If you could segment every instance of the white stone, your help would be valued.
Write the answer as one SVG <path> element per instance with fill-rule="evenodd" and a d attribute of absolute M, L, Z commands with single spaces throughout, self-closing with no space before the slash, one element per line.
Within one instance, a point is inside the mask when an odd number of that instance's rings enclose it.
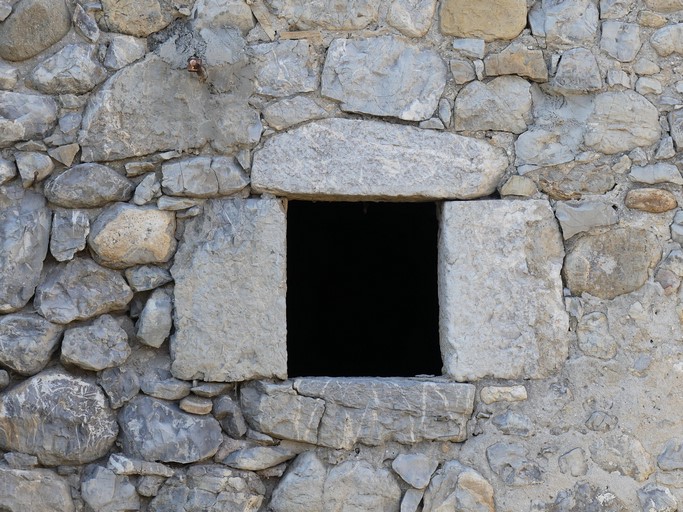
<path fill-rule="evenodd" d="M 265 107 L 262 111 L 264 119 L 269 126 L 277 130 L 283 130 L 297 124 L 304 122 L 327 117 L 327 112 L 312 99 L 307 96 L 296 96 L 292 98 L 285 98 L 270 104 Z"/>
<path fill-rule="evenodd" d="M 605 226 L 614 224 L 618 222 L 618 216 L 616 210 L 609 204 L 597 201 L 583 201 L 577 204 L 558 201 L 556 205 L 556 216 L 561 225 L 563 237 L 566 241 L 577 233 L 587 231 L 596 226 Z"/>
<path fill-rule="evenodd" d="M 456 84 L 461 85 L 472 81 L 477 78 L 473 65 L 469 60 L 452 59 L 449 64 L 452 75 Z"/>
<path fill-rule="evenodd" d="M 673 53 L 683 54 L 683 23 L 677 23 L 679 24 L 668 25 L 654 32 L 650 39 L 651 44 L 659 56 L 665 57 Z"/>
<path fill-rule="evenodd" d="M 436 5 L 436 0 L 393 0 L 390 6 L 387 16 L 387 22 L 392 26 L 408 37 L 423 37 L 428 31 L 431 25 L 435 13 Z"/>
<path fill-rule="evenodd" d="M 683 185 L 683 179 L 679 170 L 674 164 L 664 163 L 659 163 L 643 166 L 633 166 L 628 176 L 634 181 L 647 184 L 672 183 L 679 185 Z"/>
<path fill-rule="evenodd" d="M 350 3 L 346 0 L 322 0 L 318 1 L 302 0 L 269 0 L 268 5 L 272 13 L 286 21 L 291 26 L 298 30 L 306 30 L 316 28 L 328 30 L 355 30 L 362 29 L 378 20 L 379 3 L 374 0 L 354 0 Z"/>
<path fill-rule="evenodd" d="M 503 151 L 483 141 L 453 134 L 373 121 L 342 119 L 335 118 L 311 123 L 271 138 L 255 153 L 251 176 L 254 191 L 301 198 L 361 198 L 365 200 L 384 198 L 449 198 L 466 199 L 484 196 L 494 191 L 508 164 Z"/>
<path fill-rule="evenodd" d="M 42 153 L 34 152 L 18 152 L 15 156 L 16 163 L 24 188 L 28 188 L 33 184 L 44 180 L 54 169 L 54 164 L 52 160 L 49 156 Z"/>
<path fill-rule="evenodd" d="M 315 91 L 318 87 L 319 81 L 319 66 L 316 55 L 308 41 L 304 40 L 284 40 L 275 42 L 255 45 L 249 49 L 250 61 L 255 70 L 254 84 L 257 92 L 266 95 L 280 97 L 289 96 L 296 93 Z"/>
<path fill-rule="evenodd" d="M 545 35 L 547 45 L 552 46 L 586 46 L 594 43 L 597 35 L 599 14 L 596 4 L 593 0 L 542 0 L 541 2 L 537 2 L 529 17 L 531 21 L 533 34 Z"/>
<path fill-rule="evenodd" d="M 600 48 L 606 51 L 609 55 L 622 62 L 629 62 L 634 59 L 641 47 L 640 32 L 640 27 L 636 24 L 617 22 L 619 21 L 607 21 L 602 23 L 602 35 L 600 43 Z"/>
<path fill-rule="evenodd" d="M 527 400 L 527 391 L 525 385 L 516 385 L 514 386 L 486 386 L 481 389 L 480 394 L 480 399 L 487 405 L 497 402 L 514 402 Z"/>
<path fill-rule="evenodd" d="M 662 94 L 662 86 L 660 81 L 656 79 L 649 77 L 640 77 L 636 83 L 636 92 L 642 95 L 651 94 Z"/>
<path fill-rule="evenodd" d="M 194 5 L 193 12 L 194 24 L 197 29 L 208 28 L 220 28 L 224 26 L 234 26 L 240 29 L 244 35 L 255 26 L 254 17 L 250 8 L 244 0 L 199 0 Z"/>
<path fill-rule="evenodd" d="M 105 67 L 116 70 L 120 69 L 143 57 L 146 52 L 146 41 L 132 36 L 120 35 L 116 35 L 110 41 L 103 63 Z"/>
<path fill-rule="evenodd" d="M 471 381 L 490 376 L 496 378 L 540 378 L 548 375 L 566 359 L 568 347 L 568 320 L 562 298 L 562 281 L 560 277 L 564 254 L 562 241 L 552 211 L 547 202 L 540 200 L 513 201 L 446 202 L 443 206 L 439 247 L 439 287 L 441 347 L 445 373 L 458 381 Z"/>
<path fill-rule="evenodd" d="M 438 466 L 438 460 L 429 457 L 423 454 L 418 453 L 414 454 L 402 454 L 397 456 L 392 463 L 392 469 L 408 484 L 417 489 L 423 489 L 427 487 L 432 475 Z"/>
<path fill-rule="evenodd" d="M 555 76 L 552 81 L 553 87 L 562 92 L 576 93 L 579 92 L 592 92 L 600 90 L 603 86 L 601 73 L 595 56 L 588 50 L 584 48 L 574 48 L 563 53 Z"/>
<path fill-rule="evenodd" d="M 162 190 L 167 195 L 200 198 L 205 198 L 231 195 L 245 188 L 249 182 L 248 178 L 233 158 L 215 156 L 217 157 L 195 157 L 162 164 Z"/>
<path fill-rule="evenodd" d="M 485 43 L 484 39 L 462 38 L 455 38 L 452 44 L 453 48 L 464 57 L 476 59 L 483 59 L 485 54 Z"/>
<path fill-rule="evenodd" d="M 631 79 L 628 73 L 622 70 L 608 70 L 607 75 L 607 81 L 608 85 L 613 86 L 618 86 L 627 89 L 631 88 Z"/>

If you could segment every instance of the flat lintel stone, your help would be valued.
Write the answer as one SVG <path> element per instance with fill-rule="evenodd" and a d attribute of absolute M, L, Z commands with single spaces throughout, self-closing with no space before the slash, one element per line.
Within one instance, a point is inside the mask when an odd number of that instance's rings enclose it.
<path fill-rule="evenodd" d="M 543 378 L 561 365 L 568 355 L 568 319 L 563 302 L 561 272 L 564 254 L 560 232 L 548 202 L 543 200 L 447 202 L 443 204 L 439 245 L 439 265 L 440 340 L 445 373 L 458 381 L 472 381 L 487 377 L 511 379 Z"/>
<path fill-rule="evenodd" d="M 253 191 L 294 198 L 311 199 L 391 200 L 470 199 L 486 196 L 494 192 L 508 165 L 508 160 L 503 150 L 481 140 L 448 133 L 377 121 L 334 118 L 313 122 L 287 132 L 274 135 L 255 153 L 251 176 Z"/>

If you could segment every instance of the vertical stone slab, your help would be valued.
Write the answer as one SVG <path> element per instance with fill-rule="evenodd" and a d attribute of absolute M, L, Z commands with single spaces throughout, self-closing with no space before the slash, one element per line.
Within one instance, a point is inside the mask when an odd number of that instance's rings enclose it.
<path fill-rule="evenodd" d="M 172 372 L 179 379 L 200 379 L 208 381 L 240 381 L 261 378 L 286 378 L 286 313 L 285 304 L 286 282 L 286 219 L 283 204 L 278 199 L 224 199 L 207 201 L 203 214 L 188 222 L 171 271 L 175 281 L 175 335 L 171 338 Z"/>
<path fill-rule="evenodd" d="M 560 365 L 568 355 L 568 319 L 563 303 L 561 273 L 564 251 L 560 233 L 549 204 L 542 200 L 522 201 L 489 201 L 447 202 L 443 205 L 439 246 L 440 339 L 445 373 L 458 381 L 471 381 L 487 377 L 514 379 L 545 377 Z"/>

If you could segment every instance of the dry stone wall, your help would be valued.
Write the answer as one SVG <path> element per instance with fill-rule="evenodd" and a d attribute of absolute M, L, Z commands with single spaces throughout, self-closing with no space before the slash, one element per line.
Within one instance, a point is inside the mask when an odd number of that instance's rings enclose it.
<path fill-rule="evenodd" d="M 678 205 L 683 199 L 683 3 L 679 0 L 105 0 L 0 0 L 0 511 L 350 512 L 544 512 L 617 511 L 674 512 L 683 508 L 683 214 Z M 441 375 L 406 377 L 294 377 L 287 376 L 287 201 L 292 200 L 435 201 L 439 209 L 438 278 Z"/>

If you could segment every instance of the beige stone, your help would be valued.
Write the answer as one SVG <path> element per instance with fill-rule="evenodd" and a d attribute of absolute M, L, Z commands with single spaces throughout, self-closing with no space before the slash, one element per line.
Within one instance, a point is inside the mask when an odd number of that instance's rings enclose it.
<path fill-rule="evenodd" d="M 526 27 L 527 15 L 527 5 L 525 0 L 482 0 L 474 2 L 470 0 L 445 0 L 442 4 L 440 12 L 442 33 L 459 37 L 475 37 L 490 41 L 497 39 L 513 39 Z"/>
<path fill-rule="evenodd" d="M 527 391 L 525 386 L 521 385 L 517 385 L 513 386 L 487 386 L 482 388 L 480 392 L 480 400 L 486 404 L 490 404 L 501 401 L 510 402 L 523 401 L 527 399 Z"/>
<path fill-rule="evenodd" d="M 546 82 L 548 79 L 548 73 L 542 50 L 529 50 L 524 45 L 518 44 L 512 44 L 499 53 L 487 56 L 484 60 L 485 69 L 487 76 L 512 75 L 517 75 L 525 77 L 537 82 Z"/>
<path fill-rule="evenodd" d="M 654 188 L 642 188 L 628 191 L 625 199 L 625 203 L 628 208 L 639 210 L 652 213 L 662 213 L 676 208 L 678 204 L 674 195 L 670 191 Z"/>
<path fill-rule="evenodd" d="M 180 410 L 193 414 L 204 415 L 211 413 L 213 407 L 213 403 L 210 399 L 193 395 L 190 395 L 183 398 L 179 403 Z"/>

